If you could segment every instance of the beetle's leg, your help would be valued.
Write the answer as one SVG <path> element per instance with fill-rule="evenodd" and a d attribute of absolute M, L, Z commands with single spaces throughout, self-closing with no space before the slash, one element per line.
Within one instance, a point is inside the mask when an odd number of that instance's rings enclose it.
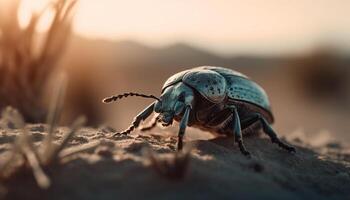
<path fill-rule="evenodd" d="M 154 109 L 155 102 L 154 102 L 147 107 L 135 117 L 131 125 L 125 130 L 121 132 L 115 133 L 114 136 L 124 134 L 122 135 L 126 135 L 133 131 L 134 129 L 138 127 L 141 122 L 142 121 L 146 119 L 151 115 Z"/>
<path fill-rule="evenodd" d="M 241 121 L 242 125 L 244 128 L 248 127 L 258 121 L 260 121 L 263 127 L 263 131 L 269 136 L 272 142 L 277 144 L 282 148 L 290 152 L 296 152 L 295 148 L 281 141 L 278 137 L 276 133 L 271 126 L 267 121 L 261 114 L 257 113 L 256 113 Z"/>
<path fill-rule="evenodd" d="M 186 109 L 184 114 L 179 125 L 178 140 L 177 148 L 179 152 L 179 150 L 182 150 L 183 146 L 183 137 L 185 133 L 185 132 L 188 122 L 191 109 L 191 106 L 186 106 Z"/>
<path fill-rule="evenodd" d="M 145 126 L 143 126 L 140 130 L 141 132 L 148 131 L 154 128 L 155 126 L 156 128 L 156 126 L 159 121 L 159 116 L 157 116 L 153 118 L 149 125 Z"/>
<path fill-rule="evenodd" d="M 250 154 L 246 149 L 243 142 L 241 127 L 240 117 L 239 116 L 236 107 L 231 107 L 233 114 L 233 131 L 235 138 L 235 142 L 238 143 L 239 148 L 242 154 L 246 156 L 250 156 Z"/>

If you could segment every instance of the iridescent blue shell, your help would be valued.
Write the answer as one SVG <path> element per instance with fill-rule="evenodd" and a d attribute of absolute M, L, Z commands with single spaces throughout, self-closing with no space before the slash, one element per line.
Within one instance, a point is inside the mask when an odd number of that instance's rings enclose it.
<path fill-rule="evenodd" d="M 221 67 L 207 66 L 202 66 L 180 72 L 170 77 L 165 83 L 162 89 L 162 91 L 169 86 L 173 85 L 181 81 L 185 83 L 195 89 L 205 98 L 210 101 L 214 103 L 220 103 L 228 97 L 229 102 L 236 102 L 252 104 L 257 106 L 265 111 L 264 115 L 267 115 L 269 121 L 273 121 L 273 117 L 271 111 L 270 104 L 266 93 L 263 88 L 243 74 L 233 70 Z"/>

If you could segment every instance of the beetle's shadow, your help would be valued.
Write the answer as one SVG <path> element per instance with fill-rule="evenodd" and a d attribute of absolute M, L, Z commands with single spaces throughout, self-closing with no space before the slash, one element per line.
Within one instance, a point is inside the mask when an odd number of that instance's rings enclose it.
<path fill-rule="evenodd" d="M 312 162 L 320 162 L 322 165 L 325 162 L 337 163 L 329 160 L 331 159 L 326 159 L 326 155 L 323 156 L 317 151 L 307 147 L 304 145 L 298 145 L 298 143 L 293 143 L 291 144 L 285 141 L 287 143 L 295 147 L 296 149 L 296 153 L 291 153 L 281 148 L 276 144 L 271 142 L 271 141 L 267 136 L 261 135 L 254 135 L 249 137 L 244 138 L 244 143 L 248 151 L 250 151 L 253 160 L 265 161 L 278 162 L 280 161 L 282 165 L 286 164 L 286 167 L 290 167 L 290 162 L 296 162 L 294 163 L 303 162 L 309 160 L 315 160 Z M 221 156 L 221 154 L 231 154 L 238 155 L 239 158 L 247 159 L 245 156 L 241 155 L 238 146 L 234 141 L 234 137 L 217 137 L 212 139 L 206 140 L 200 140 L 195 142 L 198 150 L 202 154 L 214 154 L 214 156 Z M 345 161 L 350 162 L 349 158 Z M 336 158 L 332 157 L 332 161 Z"/>

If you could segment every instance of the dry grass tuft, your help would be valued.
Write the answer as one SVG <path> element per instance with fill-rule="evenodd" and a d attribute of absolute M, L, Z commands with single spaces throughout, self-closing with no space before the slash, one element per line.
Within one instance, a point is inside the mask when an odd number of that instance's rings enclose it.
<path fill-rule="evenodd" d="M 51 184 L 50 178 L 48 176 L 45 172 L 49 167 L 60 163 L 65 158 L 78 153 L 96 148 L 101 142 L 91 142 L 82 146 L 72 147 L 65 149 L 69 141 L 78 130 L 83 126 L 86 121 L 84 117 L 78 118 L 72 125 L 69 132 L 64 135 L 60 144 L 54 144 L 55 128 L 58 122 L 63 103 L 62 104 L 65 87 L 65 80 L 61 79 L 60 83 L 54 93 L 56 94 L 55 98 L 53 99 L 48 118 L 48 127 L 47 134 L 39 146 L 34 146 L 31 136 L 26 126 L 26 124 L 21 114 L 16 110 L 8 106 L 2 113 L 2 124 L 13 124 L 14 127 L 21 130 L 14 143 L 10 155 L 6 161 L 0 165 L 0 179 L 8 179 L 12 177 L 12 175 L 20 173 L 23 170 L 31 169 L 38 186 L 43 189 L 48 188 Z"/>
<path fill-rule="evenodd" d="M 72 13 L 77 1 L 75 0 L 57 0 L 48 5 L 41 13 L 33 13 L 26 27 L 21 27 L 17 16 L 19 12 L 20 0 L 11 0 L 9 5 L 5 6 L 0 4 L 0 111 L 7 106 L 11 106 L 18 109 L 23 115 L 25 120 L 31 122 L 44 122 L 47 111 L 43 103 L 43 97 L 45 88 L 45 84 L 54 71 L 56 67 L 57 62 L 63 53 L 68 41 L 71 30 Z M 53 17 L 48 30 L 45 34 L 38 34 L 36 30 L 39 22 L 44 12 L 53 12 Z"/>

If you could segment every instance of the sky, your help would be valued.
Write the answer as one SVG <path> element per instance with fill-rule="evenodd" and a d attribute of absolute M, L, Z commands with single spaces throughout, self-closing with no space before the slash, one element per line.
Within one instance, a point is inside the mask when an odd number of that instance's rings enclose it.
<path fill-rule="evenodd" d="M 307 52 L 320 46 L 330 45 L 350 52 L 350 0 L 239 0 L 113 0 L 80 0 L 76 12 L 74 23 L 75 32 L 86 37 L 98 39 L 123 40 L 135 40 L 153 46 L 161 46 L 181 42 L 206 49 L 224 55 L 229 55 L 239 53 L 264 54 L 295 54 Z M 24 0 L 23 10 L 28 10 L 29 7 L 36 7 L 48 0 Z"/>

